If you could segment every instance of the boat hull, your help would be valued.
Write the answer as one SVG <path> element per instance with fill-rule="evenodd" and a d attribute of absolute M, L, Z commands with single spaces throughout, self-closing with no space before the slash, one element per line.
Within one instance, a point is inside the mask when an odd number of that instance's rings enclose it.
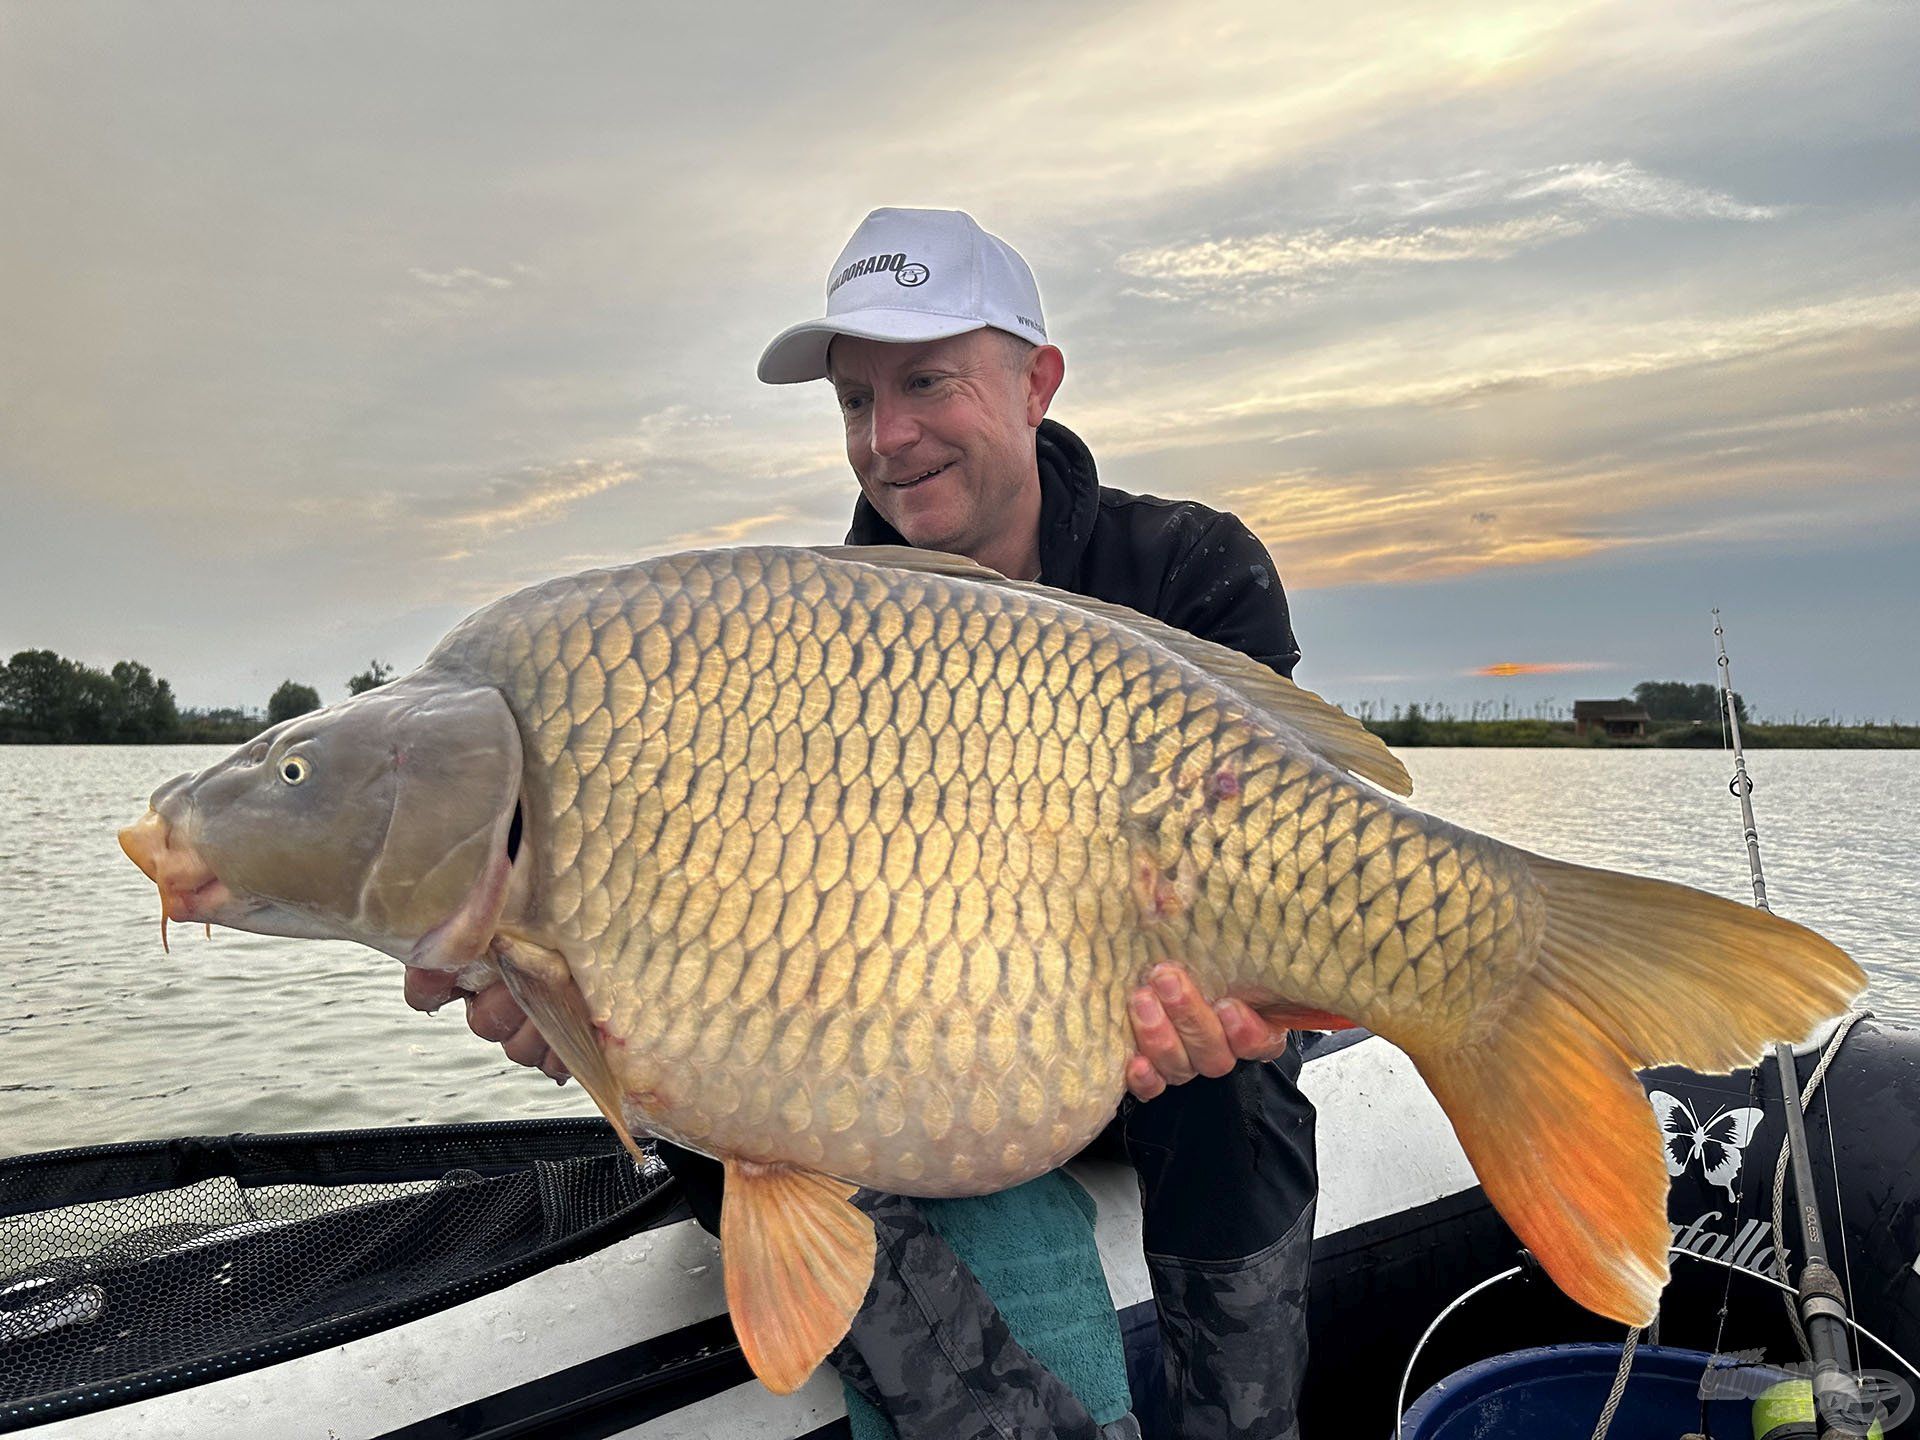
<path fill-rule="evenodd" d="M 576 1435 L 671 1437 L 706 1435 L 812 1436 L 845 1433 L 838 1383 L 825 1371 L 793 1396 L 775 1397 L 751 1380 L 727 1323 L 716 1247 L 665 1186 L 603 1199 L 612 1210 L 582 1237 L 532 1236 L 525 1274 L 505 1264 L 358 1321 L 351 1316 L 302 1324 L 247 1348 L 28 1399 L 0 1391 L 0 1431 L 120 1440 L 185 1433 L 364 1440 L 396 1435 Z M 1401 1052 L 1359 1031 L 1310 1042 L 1300 1081 L 1317 1108 L 1321 1177 L 1311 1309 L 1312 1361 L 1303 1417 L 1306 1433 L 1382 1433 L 1406 1362 L 1425 1326 L 1464 1289 L 1514 1264 L 1520 1247 L 1481 1193 L 1444 1117 Z M 1836 1263 L 1851 1262 L 1858 1318 L 1910 1354 L 1920 1345 L 1920 1030 L 1864 1020 L 1847 1037 L 1808 1119 Z M 1686 1131 L 1669 1202 L 1677 1245 L 1754 1270 L 1771 1262 L 1770 1195 L 1782 1124 L 1770 1066 L 1724 1078 L 1655 1070 L 1643 1078 Z M 1500 1284 L 1439 1330 L 1414 1369 L 1408 1394 L 1487 1354 L 1552 1341 L 1619 1339 L 1618 1328 L 1573 1306 L 1540 1274 Z M 1782 1309 L 1770 1287 L 1712 1264 L 1677 1259 L 1662 1313 L 1663 1340 L 1710 1350 L 1758 1349 L 1793 1359 Z M 1155 1364 L 1152 1300 L 1139 1250 L 1137 1189 L 1124 1167 L 1081 1161 L 1073 1169 L 1099 1202 L 1097 1242 L 1136 1368 Z M 490 1177 L 537 1134 L 555 1153 L 531 1180 L 536 1230 L 554 1204 L 552 1173 L 580 1178 L 622 1164 L 605 1130 L 582 1125 L 559 1135 L 547 1124 L 444 1128 L 448 1145 L 469 1158 L 455 1172 Z M 182 1314 L 305 1222 L 261 1221 L 214 1229 L 154 1258 L 177 1270 Z M 141 1154 L 151 1185 L 212 1183 L 264 1136 L 174 1142 Z M 28 1227 L 38 1214 L 22 1178 L 37 1175 L 41 1200 L 59 1193 L 48 1156 L 0 1162 L 0 1226 Z M 104 1304 L 90 1319 L 70 1286 L 61 1342 L 82 1351 L 121 1315 L 110 1280 L 98 1277 Z M 1694 1145 L 1691 1132 L 1751 1109 L 1735 1158 Z M 364 1158 L 360 1168 L 306 1164 L 305 1180 L 352 1185 L 383 1173 Z M 55 1344 L 54 1333 L 0 1341 L 0 1377 L 33 1345 Z M 103 1147 L 120 1158 L 88 1163 L 103 1176 L 128 1170 L 128 1147 Z M 415 1253 L 430 1229 L 424 1210 L 395 1254 Z M 418 1130 L 374 1136 L 389 1149 L 423 1137 Z M 57 1304 L 20 1321 L 14 1326 L 62 1320 Z M 408 1203 L 456 1203 L 432 1187 Z M 0 1248 L 0 1325 L 9 1268 Z M 1802 1080 L 1818 1060 L 1811 1048 L 1800 1056 Z M 427 1176 L 435 1165 L 416 1156 L 412 1175 Z"/>

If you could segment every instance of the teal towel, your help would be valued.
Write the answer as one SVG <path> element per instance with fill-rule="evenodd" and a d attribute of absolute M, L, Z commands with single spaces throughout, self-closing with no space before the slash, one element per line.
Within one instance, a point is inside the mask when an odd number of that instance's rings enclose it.
<path fill-rule="evenodd" d="M 1094 1241 L 1095 1202 L 1085 1189 L 1063 1172 L 1055 1171 L 1011 1190 L 981 1197 L 916 1201 L 919 1209 L 994 1299 L 1015 1339 L 1073 1389 L 1098 1423 L 1105 1425 L 1125 1414 L 1131 1406 L 1120 1327 Z M 895 1433 L 889 1421 L 849 1388 L 846 1397 L 854 1440 L 894 1440 Z"/>

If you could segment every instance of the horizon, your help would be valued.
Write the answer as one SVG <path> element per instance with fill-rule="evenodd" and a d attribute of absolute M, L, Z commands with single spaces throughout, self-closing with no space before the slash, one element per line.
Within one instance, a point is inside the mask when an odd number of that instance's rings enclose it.
<path fill-rule="evenodd" d="M 10 4 L 0 78 L 0 163 L 14 182 L 0 249 L 1 656 L 42 647 L 96 667 L 136 658 L 172 682 L 183 708 L 261 707 L 282 678 L 313 685 L 328 703 L 375 657 L 408 671 L 471 608 L 546 575 L 711 543 L 837 544 L 855 496 L 827 386 L 760 386 L 752 366 L 775 332 L 820 312 L 827 268 L 861 216 L 882 204 L 962 207 L 1030 260 L 1068 376 L 1051 414 L 1089 442 L 1104 483 L 1233 509 L 1267 542 L 1293 606 L 1302 684 L 1342 703 L 1536 704 L 1627 695 L 1638 680 L 1714 681 L 1710 607 L 1723 609 L 1736 684 L 1757 716 L 1920 716 L 1920 668 L 1900 661 L 1920 621 L 1920 181 L 1909 69 L 1920 9 L 1865 2 L 1660 7 L 1381 4 L 1290 29 L 1253 4 L 878 14 L 849 72 L 843 31 L 782 7 L 736 7 L 754 44 L 709 19 L 588 4 L 551 15 L 495 4 L 275 9 Z"/>
<path fill-rule="evenodd" d="M 1415 714 L 1431 720 L 1479 723 L 1529 719 L 1571 724 L 1575 704 L 1615 702 L 1639 704 L 1635 693 L 1641 686 L 1678 683 L 1716 688 L 1718 683 L 1647 677 L 1633 682 L 1618 693 L 1550 694 L 1521 703 L 1510 697 L 1481 696 L 1455 701 L 1436 696 L 1391 698 L 1384 695 L 1325 696 L 1362 721 L 1396 721 Z M 1763 725 L 1911 728 L 1900 716 L 1843 715 L 1839 711 L 1774 713 L 1742 708 L 1742 722 Z M 183 722 L 237 716 L 265 725 L 272 695 L 262 702 L 179 706 Z M 337 697 L 308 678 L 287 675 L 277 686 L 306 686 L 317 692 L 324 707 L 352 697 L 351 683 L 364 680 L 379 661 L 377 657 L 340 685 Z M 386 679 L 362 688 L 373 688 L 402 677 L 405 671 L 393 671 Z M 170 677 L 155 673 L 152 678 L 172 691 Z M 1583 666 L 1540 667 L 1555 672 L 1590 668 Z M 1737 697 L 1746 708 L 1747 694 L 1740 690 Z M 133 743 L 226 743 L 149 741 Z M 0 656 L 0 668 L 13 657 Z M 1489 669 L 1504 670 L 1512 667 L 1497 664 Z M 139 662 L 138 656 L 119 657 Z"/>

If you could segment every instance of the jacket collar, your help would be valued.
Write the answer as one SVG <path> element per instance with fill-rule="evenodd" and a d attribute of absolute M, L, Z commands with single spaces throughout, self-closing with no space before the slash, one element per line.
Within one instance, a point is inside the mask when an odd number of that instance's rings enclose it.
<path fill-rule="evenodd" d="M 1099 484 L 1093 456 L 1078 436 L 1055 420 L 1043 419 L 1036 435 L 1036 457 L 1042 497 L 1039 544 L 1043 583 L 1073 590 L 1098 514 Z M 846 543 L 852 545 L 906 545 L 906 541 L 862 495 L 857 499 Z"/>

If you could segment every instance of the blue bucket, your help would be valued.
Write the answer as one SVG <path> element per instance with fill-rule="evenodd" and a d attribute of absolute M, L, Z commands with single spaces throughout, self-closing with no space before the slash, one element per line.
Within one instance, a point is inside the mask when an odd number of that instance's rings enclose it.
<path fill-rule="evenodd" d="M 1590 1440 L 1619 1367 L 1620 1345 L 1566 1344 L 1521 1350 L 1487 1359 L 1455 1372 L 1426 1391 L 1406 1413 L 1401 1427 L 1406 1440 Z M 1701 1381 L 1712 1357 L 1703 1352 L 1669 1347 L 1640 1346 L 1610 1434 L 1624 1440 L 1647 1436 L 1677 1436 L 1699 1430 Z M 1724 1367 L 1715 1376 L 1708 1412 L 1713 1435 L 1746 1436 L 1751 1433 L 1752 1395 L 1788 1375 L 1768 1366 Z"/>

